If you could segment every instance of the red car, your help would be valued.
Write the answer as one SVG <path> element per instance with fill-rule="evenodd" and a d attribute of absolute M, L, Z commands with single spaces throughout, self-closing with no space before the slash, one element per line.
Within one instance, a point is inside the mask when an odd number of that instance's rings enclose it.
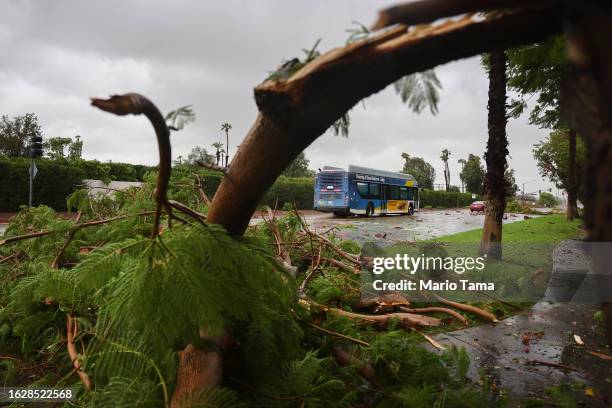
<path fill-rule="evenodd" d="M 476 201 L 472 203 L 469 208 L 472 213 L 476 212 L 477 213 L 484 212 L 485 210 L 485 203 L 482 201 Z"/>

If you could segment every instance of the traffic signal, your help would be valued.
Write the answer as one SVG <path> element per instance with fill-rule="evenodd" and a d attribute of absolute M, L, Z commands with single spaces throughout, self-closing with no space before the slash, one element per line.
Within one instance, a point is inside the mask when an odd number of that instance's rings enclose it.
<path fill-rule="evenodd" d="M 30 150 L 30 157 L 33 158 L 37 158 L 42 156 L 43 154 L 43 150 L 42 137 L 40 136 L 33 136 L 31 137 Z"/>

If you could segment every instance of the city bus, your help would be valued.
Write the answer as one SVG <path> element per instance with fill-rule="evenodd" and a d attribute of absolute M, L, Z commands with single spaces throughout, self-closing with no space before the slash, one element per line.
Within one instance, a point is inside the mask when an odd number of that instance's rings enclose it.
<path fill-rule="evenodd" d="M 419 190 L 417 181 L 412 175 L 373 169 L 349 164 L 348 172 L 341 168 L 326 166 L 315 175 L 314 209 L 323 212 L 332 212 L 337 215 L 347 215 L 354 214 L 364 216 L 395 214 L 411 214 L 419 209 Z"/>

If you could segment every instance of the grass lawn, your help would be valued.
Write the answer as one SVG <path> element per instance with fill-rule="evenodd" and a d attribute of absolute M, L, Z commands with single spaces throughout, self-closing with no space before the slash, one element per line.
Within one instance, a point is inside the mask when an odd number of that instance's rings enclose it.
<path fill-rule="evenodd" d="M 547 287 L 553 265 L 552 253 L 558 243 L 567 239 L 580 238 L 584 235 L 580 220 L 567 222 L 564 215 L 547 215 L 503 225 L 503 251 L 502 260 L 485 259 L 485 269 L 466 271 L 460 274 L 446 268 L 435 270 L 419 271 L 410 276 L 405 272 L 392 270 L 384 273 L 387 281 L 395 281 L 408 276 L 415 280 L 427 280 L 459 282 L 464 279 L 473 282 L 494 282 L 495 291 L 461 291 L 451 290 L 435 291 L 441 296 L 448 299 L 477 305 L 497 315 L 500 319 L 524 310 L 542 298 Z M 478 246 L 482 233 L 482 228 L 415 243 L 403 243 L 384 249 L 388 257 L 406 254 L 414 258 L 423 254 L 427 257 L 478 257 Z M 412 298 L 419 304 L 427 305 L 416 298 Z"/>
<path fill-rule="evenodd" d="M 584 236 L 584 232 L 580 227 L 582 220 L 567 221 L 564 214 L 557 214 L 538 217 L 506 224 L 503 225 L 502 239 L 504 243 L 514 243 L 551 242 L 556 243 L 566 239 L 580 237 Z M 431 240 L 438 242 L 457 243 L 480 242 L 482 235 L 482 229 L 468 231 L 441 237 Z"/>

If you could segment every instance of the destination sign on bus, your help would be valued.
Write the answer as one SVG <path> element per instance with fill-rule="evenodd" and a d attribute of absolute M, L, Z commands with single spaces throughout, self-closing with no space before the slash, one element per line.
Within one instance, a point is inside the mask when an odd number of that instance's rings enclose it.
<path fill-rule="evenodd" d="M 374 176 L 369 175 L 355 174 L 355 178 L 358 180 L 371 181 L 375 182 L 379 182 L 383 183 L 385 182 L 385 178 L 384 177 Z"/>

